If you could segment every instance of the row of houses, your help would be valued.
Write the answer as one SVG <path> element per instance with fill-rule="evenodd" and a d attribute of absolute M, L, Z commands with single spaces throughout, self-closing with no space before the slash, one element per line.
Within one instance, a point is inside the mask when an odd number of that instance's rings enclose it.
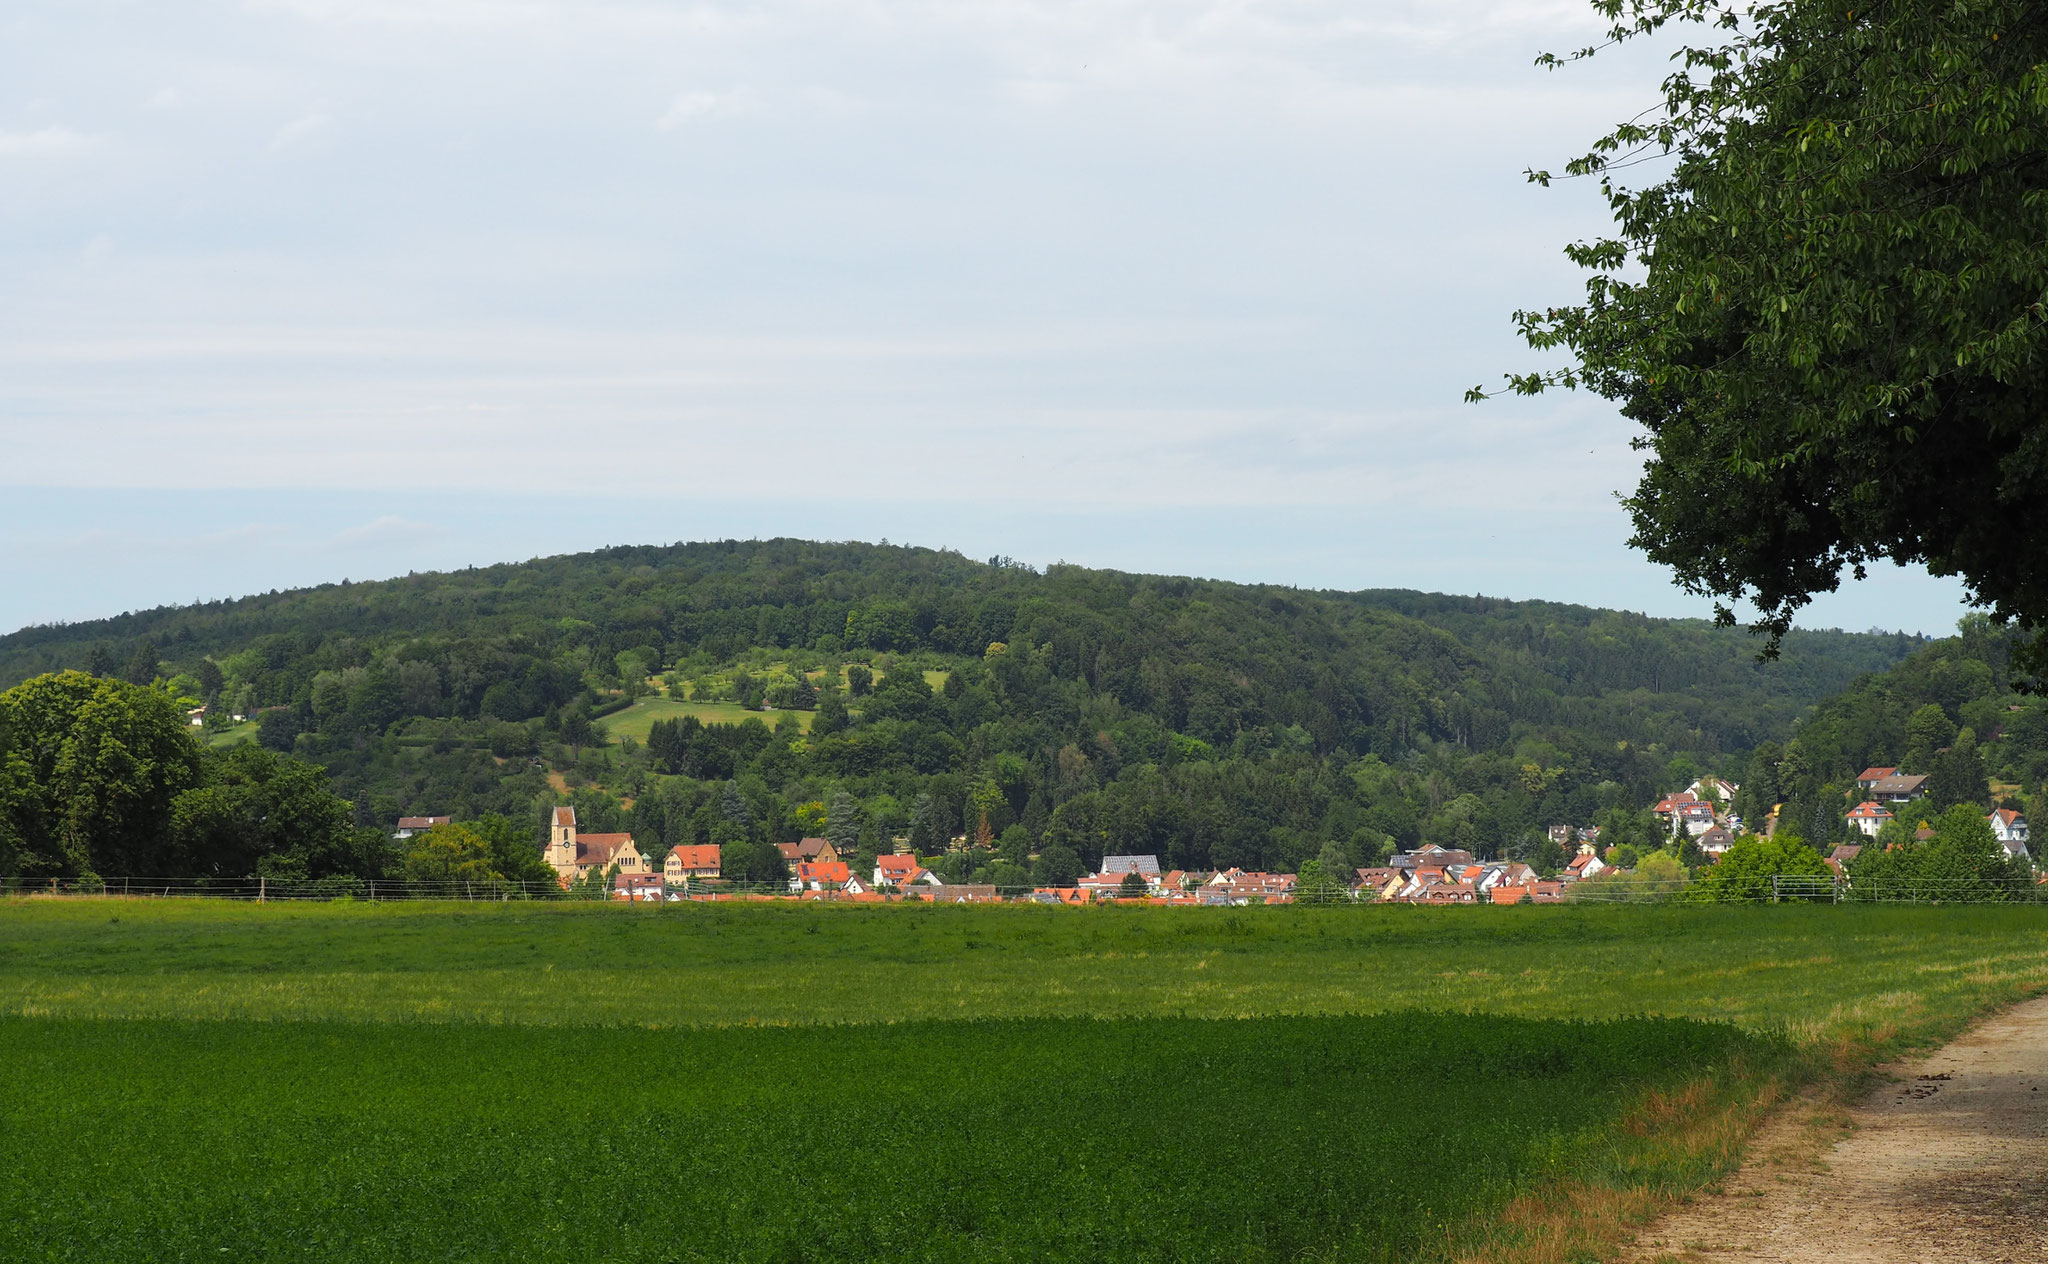
<path fill-rule="evenodd" d="M 1875 838 L 1884 826 L 1928 793 L 1928 776 L 1904 773 L 1898 767 L 1874 766 L 1864 770 L 1856 780 L 1863 799 L 1845 815 L 1848 824 L 1866 838 Z M 2029 858 L 2030 829 L 2026 817 L 2015 809 L 1999 808 L 1988 813 L 1986 818 L 1995 838 L 2013 858 Z M 1861 847 L 1857 845 L 1849 853 L 1852 857 Z"/>
<path fill-rule="evenodd" d="M 1598 853 L 1591 839 L 1580 842 L 1580 851 L 1554 879 L 1542 879 L 1532 867 L 1519 861 L 1479 861 L 1469 852 L 1430 844 L 1393 856 L 1385 867 L 1356 869 L 1350 893 L 1355 900 L 1427 904 L 1489 903 L 1501 905 L 1560 902 L 1571 885 L 1609 870 L 1610 866 Z"/>

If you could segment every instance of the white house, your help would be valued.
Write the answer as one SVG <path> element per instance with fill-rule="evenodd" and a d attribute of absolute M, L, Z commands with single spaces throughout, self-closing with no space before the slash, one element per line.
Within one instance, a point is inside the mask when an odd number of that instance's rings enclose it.
<path fill-rule="evenodd" d="M 1847 822 L 1867 837 L 1875 837 L 1886 822 L 1893 819 L 1894 814 L 1875 800 L 1867 800 L 1860 803 L 1847 814 Z"/>
<path fill-rule="evenodd" d="M 1590 878 L 1610 868 L 1599 856 L 1590 854 L 1583 854 L 1573 859 L 1560 876 L 1561 880 L 1571 882 Z"/>
<path fill-rule="evenodd" d="M 2011 857 L 2028 857 L 2029 827 L 2026 818 L 2019 812 L 2009 809 L 1996 809 L 1989 815 L 1988 820 L 1995 836 Z"/>

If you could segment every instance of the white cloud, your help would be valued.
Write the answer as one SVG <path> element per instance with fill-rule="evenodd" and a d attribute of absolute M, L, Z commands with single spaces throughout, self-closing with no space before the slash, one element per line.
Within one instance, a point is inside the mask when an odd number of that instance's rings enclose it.
<path fill-rule="evenodd" d="M 660 130 L 669 131 L 679 129 L 694 120 L 710 116 L 720 112 L 720 98 L 712 93 L 700 91 L 687 91 L 676 96 L 656 124 Z"/>
<path fill-rule="evenodd" d="M 0 155 L 59 155 L 78 151 L 94 146 L 100 139 L 63 126 L 50 125 L 27 131 L 0 131 Z"/>
<path fill-rule="evenodd" d="M 151 95 L 144 103 L 146 109 L 157 111 L 172 110 L 183 104 L 184 98 L 183 93 L 176 87 L 166 86 Z"/>
<path fill-rule="evenodd" d="M 281 151 L 303 143 L 331 126 L 331 118 L 323 113 L 309 113 L 283 125 L 274 133 L 270 145 L 271 151 Z"/>

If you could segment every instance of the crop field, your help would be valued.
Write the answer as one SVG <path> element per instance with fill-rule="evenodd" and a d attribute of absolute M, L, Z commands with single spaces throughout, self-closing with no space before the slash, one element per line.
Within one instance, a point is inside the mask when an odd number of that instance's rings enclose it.
<path fill-rule="evenodd" d="M 1052 909 L 971 907 L 276 905 L 111 900 L 0 901 L 0 1165 L 37 1176 L 0 1189 L 0 1258 L 30 1260 L 316 1259 L 757 1260 L 1261 1260 L 1508 1258 L 1538 1240 L 1559 1256 L 1544 1208 L 1609 1208 L 1570 1248 L 1597 1253 L 1626 1217 L 1718 1176 L 1758 1111 L 1795 1083 L 1948 1035 L 1977 1012 L 2048 986 L 2048 923 L 2035 908 Z"/>

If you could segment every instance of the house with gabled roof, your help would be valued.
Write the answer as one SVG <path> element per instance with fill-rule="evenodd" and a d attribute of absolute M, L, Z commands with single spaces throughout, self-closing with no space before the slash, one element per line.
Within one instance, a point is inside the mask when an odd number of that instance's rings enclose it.
<path fill-rule="evenodd" d="M 718 844 L 673 846 L 664 861 L 663 876 L 669 885 L 685 885 L 693 879 L 712 879 L 720 876 L 721 848 Z"/>
<path fill-rule="evenodd" d="M 1726 827 L 1716 825 L 1699 834 L 1694 841 L 1702 853 L 1716 860 L 1733 845 L 1734 837 Z"/>
<path fill-rule="evenodd" d="M 664 898 L 664 880 L 662 875 L 650 873 L 627 874 L 621 873 L 614 882 L 611 895 L 612 899 L 624 902 L 661 902 Z"/>
<path fill-rule="evenodd" d="M 1987 819 L 1995 837 L 2012 858 L 2028 858 L 2029 825 L 2024 815 L 2015 810 L 2000 808 L 1990 813 Z"/>
<path fill-rule="evenodd" d="M 1700 799 L 1713 799 L 1724 805 L 1731 803 L 1739 792 L 1739 786 L 1724 779 L 1709 776 L 1696 779 L 1688 788 L 1688 792 Z"/>
<path fill-rule="evenodd" d="M 1363 901 L 1376 901 L 1390 898 L 1406 885 L 1407 875 L 1391 867 L 1356 868 L 1354 880 L 1351 886 L 1353 898 Z"/>
<path fill-rule="evenodd" d="M 1660 800 L 1650 810 L 1664 822 L 1674 839 L 1682 833 L 1695 837 L 1715 825 L 1715 808 L 1713 803 L 1687 790 Z"/>
<path fill-rule="evenodd" d="M 777 843 L 776 847 L 786 864 L 793 866 L 803 863 L 832 863 L 842 859 L 828 839 L 820 838 L 804 838 L 797 842 Z"/>
<path fill-rule="evenodd" d="M 1156 855 L 1105 855 L 1098 872 L 1103 875 L 1111 875 L 1119 877 L 1126 872 L 1138 872 L 1146 881 L 1148 886 L 1157 886 L 1161 878 L 1161 868 Z"/>
<path fill-rule="evenodd" d="M 1894 818 L 1894 814 L 1882 804 L 1874 800 L 1865 800 L 1854 807 L 1846 815 L 1847 823 L 1866 837 L 1875 837 L 1886 823 Z"/>
<path fill-rule="evenodd" d="M 875 886 L 892 885 L 900 889 L 915 883 L 923 883 L 929 885 L 943 885 L 942 880 L 918 862 L 916 856 L 904 854 L 889 854 L 878 857 L 872 880 Z"/>
<path fill-rule="evenodd" d="M 1488 885 L 1489 890 L 1502 886 L 1511 886 L 1520 887 L 1533 885 L 1539 879 L 1536 871 L 1526 863 L 1515 861 L 1501 862 L 1494 866 L 1498 871 L 1498 879 Z"/>
<path fill-rule="evenodd" d="M 409 816 L 399 818 L 393 836 L 394 840 L 403 840 L 411 838 L 414 834 L 451 823 L 452 817 L 447 815 Z"/>
<path fill-rule="evenodd" d="M 1569 883 L 1588 879 L 1608 870 L 1610 866 L 1596 855 L 1585 854 L 1575 857 L 1559 875 L 1559 881 Z"/>
<path fill-rule="evenodd" d="M 1448 849 L 1436 844 L 1425 844 L 1409 852 L 1399 853 L 1392 856 L 1388 863 L 1390 867 L 1410 872 L 1425 867 L 1441 868 L 1449 865 L 1470 863 L 1474 858 L 1469 851 L 1461 849 Z"/>
<path fill-rule="evenodd" d="M 839 890 L 843 888 L 851 877 L 850 869 L 845 863 L 835 862 L 801 862 L 796 865 L 790 881 L 791 892 Z"/>
<path fill-rule="evenodd" d="M 1427 904 L 1476 904 L 1481 897 L 1478 885 L 1468 882 L 1445 882 L 1434 885 L 1423 892 L 1419 902 Z"/>
<path fill-rule="evenodd" d="M 1028 898 L 1031 902 L 1041 903 L 1073 905 L 1084 905 L 1092 902 L 1087 894 L 1077 887 L 1042 887 L 1035 889 Z"/>
<path fill-rule="evenodd" d="M 1869 798 L 1883 804 L 1893 804 L 1909 802 L 1919 799 L 1926 793 L 1927 775 L 1906 775 L 1895 772 L 1872 783 L 1867 792 Z"/>

